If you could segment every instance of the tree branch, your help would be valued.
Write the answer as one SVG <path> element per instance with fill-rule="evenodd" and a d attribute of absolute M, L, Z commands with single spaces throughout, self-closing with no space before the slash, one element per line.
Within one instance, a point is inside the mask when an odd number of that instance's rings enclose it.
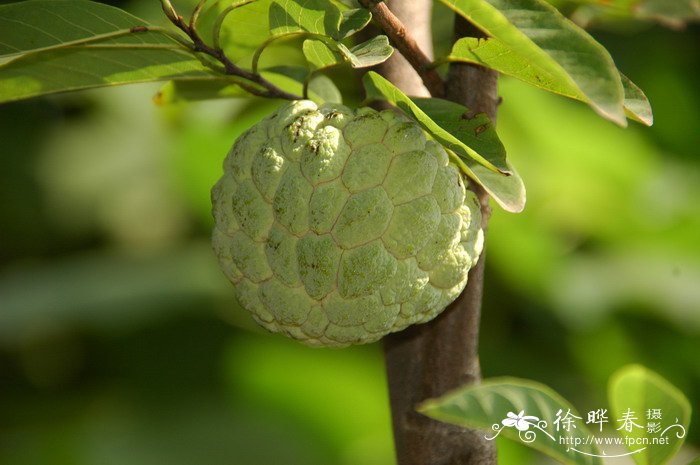
<path fill-rule="evenodd" d="M 482 66 L 456 62 L 452 62 L 449 67 L 446 88 L 447 98 L 468 107 L 473 114 L 485 113 L 495 125 L 497 108 L 500 102 L 497 86 L 498 73 Z M 456 40 L 463 37 L 485 38 L 489 36 L 460 16 L 456 14 L 454 27 Z"/>
<path fill-rule="evenodd" d="M 199 52 L 204 53 L 212 57 L 218 61 L 223 65 L 225 74 L 243 78 L 256 84 L 266 90 L 260 91 L 251 86 L 239 85 L 252 94 L 263 97 L 272 98 L 278 98 L 290 100 L 297 100 L 303 97 L 285 91 L 264 78 L 262 75 L 245 70 L 241 68 L 231 61 L 221 47 L 212 47 L 206 44 L 196 30 L 196 22 L 202 2 L 197 5 L 189 23 L 185 21 L 183 17 L 177 13 L 169 0 L 161 0 L 162 8 L 165 14 L 171 22 L 188 36 L 192 42 L 191 47 L 194 52 Z"/>
<path fill-rule="evenodd" d="M 375 0 L 360 0 L 360 3 L 372 13 L 374 19 L 393 44 L 418 74 L 431 95 L 435 97 L 443 97 L 445 92 L 444 82 L 435 69 L 431 67 L 432 60 L 421 48 L 416 40 L 405 25 L 389 8 L 385 2 L 379 2 Z M 414 20 L 419 18 L 411 18 Z"/>
<path fill-rule="evenodd" d="M 414 406 L 425 399 L 439 396 L 462 385 L 477 383 L 482 379 L 478 356 L 478 339 L 484 278 L 485 255 L 483 252 L 476 265 L 470 272 L 465 290 L 445 311 L 429 323 L 415 326 L 384 338 L 385 356 L 398 465 L 496 465 L 495 443 L 484 440 L 482 432 L 462 428 L 433 420 L 417 413 Z M 448 99 L 467 105 L 473 112 L 484 112 L 494 120 L 498 101 L 496 90 L 496 73 L 479 67 L 465 64 L 452 64 L 445 89 Z M 485 230 L 490 214 L 487 194 L 478 186 L 470 186 L 477 194 L 481 202 L 482 226 Z M 457 38 L 479 33 L 460 17 L 456 17 L 455 34 Z M 412 32 L 414 27 L 408 25 L 412 17 L 402 17 Z M 416 89 L 402 88 L 404 92 L 413 93 Z M 421 3 L 416 0 L 402 0 L 407 3 Z M 395 75 L 407 71 L 394 69 Z"/>

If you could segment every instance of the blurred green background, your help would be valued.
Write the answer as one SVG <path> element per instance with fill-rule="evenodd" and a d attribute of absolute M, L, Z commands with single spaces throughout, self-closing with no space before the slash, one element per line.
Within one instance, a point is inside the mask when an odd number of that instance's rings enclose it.
<path fill-rule="evenodd" d="M 381 348 L 378 344 L 341 350 L 313 350 L 258 330 L 238 305 L 209 248 L 209 190 L 221 172 L 222 159 L 235 138 L 279 103 L 259 99 L 153 105 L 157 84 L 67 94 L 0 106 L 0 465 L 183 465 L 187 464 L 392 465 L 394 460 Z M 529 190 L 526 212 L 515 216 L 495 209 L 488 237 L 487 277 L 481 340 L 482 365 L 485 376 L 512 375 L 543 381 L 571 400 L 580 412 L 604 407 L 608 375 L 627 363 L 640 362 L 676 384 L 696 407 L 700 405 L 700 91 L 700 27 L 675 32 L 649 23 L 612 22 L 590 30 L 611 52 L 620 68 L 647 93 L 657 118 L 652 129 L 633 124 L 624 130 L 602 120 L 584 105 L 553 96 L 510 79 L 502 78 L 498 130 Z M 502 464 L 546 463 L 545 458 L 505 441 L 499 444 Z M 113 2 L 145 18 L 159 18 L 157 2 Z M 697 407 L 683 457 L 697 456 L 700 434 Z M 437 30 L 449 32 L 450 13 L 437 9 Z M 349 73 L 337 73 L 342 88 L 355 89 Z"/>

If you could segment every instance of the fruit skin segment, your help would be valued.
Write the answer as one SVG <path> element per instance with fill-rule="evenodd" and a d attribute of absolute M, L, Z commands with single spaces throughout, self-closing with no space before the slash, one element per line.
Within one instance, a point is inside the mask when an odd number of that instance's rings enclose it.
<path fill-rule="evenodd" d="M 374 342 L 387 334 L 435 318 L 465 288 L 468 270 L 474 266 L 483 248 L 480 207 L 477 197 L 465 188 L 464 179 L 441 145 L 427 138 L 419 126 L 391 110 L 378 112 L 369 108 L 351 109 L 338 104 L 317 105 L 309 100 L 291 101 L 241 135 L 225 159 L 223 175 L 211 191 L 215 223 L 211 242 L 223 272 L 234 285 L 237 298 L 259 324 L 272 332 L 282 333 L 311 346 L 342 346 Z"/>

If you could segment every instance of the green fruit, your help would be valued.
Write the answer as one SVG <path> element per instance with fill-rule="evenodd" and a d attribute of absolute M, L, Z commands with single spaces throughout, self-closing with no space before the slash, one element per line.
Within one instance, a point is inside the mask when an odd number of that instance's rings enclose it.
<path fill-rule="evenodd" d="M 235 143 L 224 163 L 224 174 L 212 191 L 214 218 L 213 245 L 224 273 L 234 284 L 239 301 L 263 327 L 315 346 L 339 346 L 376 341 L 386 334 L 432 319 L 459 295 L 466 284 L 468 270 L 475 264 L 483 244 L 479 203 L 474 193 L 465 189 L 463 178 L 440 144 L 427 139 L 420 127 L 390 110 L 380 112 L 367 108 L 352 110 L 341 105 L 318 105 L 310 101 L 292 101 L 244 133 Z"/>

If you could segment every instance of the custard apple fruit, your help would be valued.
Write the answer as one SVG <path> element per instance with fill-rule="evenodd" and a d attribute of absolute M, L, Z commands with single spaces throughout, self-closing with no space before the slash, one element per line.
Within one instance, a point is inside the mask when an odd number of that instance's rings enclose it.
<path fill-rule="evenodd" d="M 241 135 L 224 161 L 224 174 L 212 190 L 214 222 L 213 245 L 224 273 L 234 285 L 238 300 L 261 326 L 315 346 L 342 346 L 376 341 L 388 333 L 431 320 L 459 295 L 466 283 L 468 270 L 475 264 L 483 245 L 479 202 L 472 192 L 465 189 L 464 180 L 440 144 L 427 139 L 419 125 L 390 110 L 378 112 L 369 108 L 352 109 L 336 104 L 320 105 L 305 100 L 288 103 Z"/>

